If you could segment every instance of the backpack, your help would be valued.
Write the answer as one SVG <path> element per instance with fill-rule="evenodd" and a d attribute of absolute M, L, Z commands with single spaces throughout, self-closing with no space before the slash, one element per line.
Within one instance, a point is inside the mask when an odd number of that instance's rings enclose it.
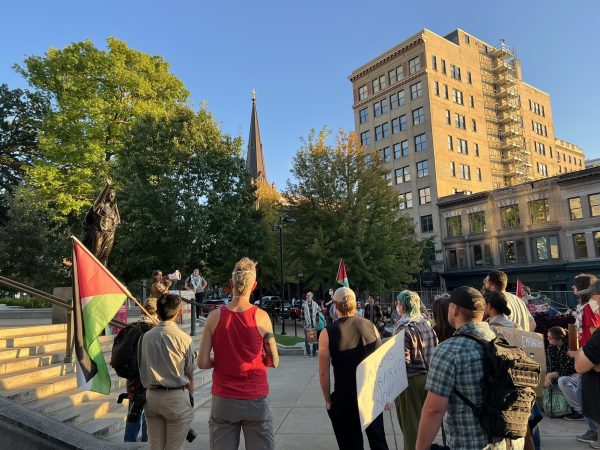
<path fill-rule="evenodd" d="M 543 406 L 545 412 L 548 417 L 553 418 L 562 417 L 570 413 L 571 409 L 564 395 L 558 386 L 553 385 L 544 389 Z"/>
<path fill-rule="evenodd" d="M 453 337 L 460 336 L 471 339 L 479 343 L 484 350 L 483 355 L 484 376 L 481 380 L 482 394 L 483 400 L 481 405 L 475 405 L 455 388 L 454 392 L 472 409 L 474 414 L 479 420 L 481 427 L 487 434 L 490 442 L 499 440 L 494 438 L 518 439 L 526 435 L 528 422 L 536 396 L 534 389 L 538 384 L 540 375 L 540 364 L 528 356 L 521 348 L 512 346 L 503 338 L 497 337 L 489 342 L 472 334 L 458 334 Z"/>
<path fill-rule="evenodd" d="M 151 324 L 143 322 L 130 323 L 118 333 L 114 339 L 111 354 L 110 364 L 113 368 L 118 376 L 127 379 L 134 379 L 139 377 L 138 352 L 138 344 L 142 336 L 153 327 Z"/>
<path fill-rule="evenodd" d="M 325 328 L 326 324 L 326 320 L 324 315 L 320 309 L 317 313 L 316 318 L 317 316 L 317 330 L 319 330 L 319 331 Z"/>

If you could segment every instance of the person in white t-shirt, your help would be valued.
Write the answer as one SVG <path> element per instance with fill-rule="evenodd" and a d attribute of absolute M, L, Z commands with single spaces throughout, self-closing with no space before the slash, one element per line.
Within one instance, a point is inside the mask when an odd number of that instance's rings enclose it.
<path fill-rule="evenodd" d="M 484 280 L 483 291 L 484 289 L 484 297 L 486 292 L 501 292 L 506 296 L 507 304 L 511 312 L 507 317 L 524 331 L 534 331 L 536 327 L 535 320 L 524 302 L 515 295 L 508 292 L 506 290 L 508 279 L 507 275 L 501 271 L 490 271 Z"/>

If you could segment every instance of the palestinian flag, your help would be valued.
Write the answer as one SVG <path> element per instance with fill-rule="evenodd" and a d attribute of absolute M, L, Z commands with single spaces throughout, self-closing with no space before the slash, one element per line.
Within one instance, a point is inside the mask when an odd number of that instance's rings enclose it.
<path fill-rule="evenodd" d="M 346 269 L 342 258 L 340 262 L 337 275 L 337 283 L 343 286 L 348 287 L 349 287 L 348 278 L 346 273 Z"/>
<path fill-rule="evenodd" d="M 98 337 L 108 324 L 114 317 L 130 294 L 127 290 L 77 238 L 73 237 L 73 272 L 75 349 L 78 366 L 78 387 L 85 390 L 90 390 L 108 395 L 111 388 L 111 380 Z"/>
<path fill-rule="evenodd" d="M 520 279 L 517 279 L 517 283 L 516 296 L 520 298 L 522 298 L 525 296 L 524 291 L 524 286 Z"/>

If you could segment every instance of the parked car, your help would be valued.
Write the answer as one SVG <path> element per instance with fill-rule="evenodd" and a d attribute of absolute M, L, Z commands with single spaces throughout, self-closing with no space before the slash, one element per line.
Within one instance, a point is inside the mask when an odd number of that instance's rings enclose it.
<path fill-rule="evenodd" d="M 208 316 L 211 311 L 215 309 L 226 305 L 227 303 L 227 299 L 206 299 L 203 303 L 201 307 L 201 315 L 204 316 Z"/>
<path fill-rule="evenodd" d="M 281 316 L 281 298 L 278 296 L 264 296 L 260 301 L 260 305 L 257 306 L 266 311 L 271 315 Z M 284 307 L 284 317 L 289 319 L 291 306 L 289 302 L 284 302 L 283 309 Z"/>
<path fill-rule="evenodd" d="M 290 316 L 292 319 L 301 320 L 302 318 L 303 308 L 303 304 L 300 304 L 302 305 L 295 306 L 290 309 Z M 324 306 L 320 306 L 321 311 L 327 318 L 328 312 L 328 308 Z"/>

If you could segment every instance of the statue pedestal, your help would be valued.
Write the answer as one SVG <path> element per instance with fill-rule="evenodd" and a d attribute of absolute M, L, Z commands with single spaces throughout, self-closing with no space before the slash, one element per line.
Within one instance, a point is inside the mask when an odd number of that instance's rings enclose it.
<path fill-rule="evenodd" d="M 62 324 L 68 322 L 68 311 L 64 308 L 53 304 L 52 311 L 52 324 Z M 53 288 L 53 295 L 62 299 L 72 302 L 73 292 L 73 288 L 70 286 L 66 287 L 57 287 Z"/>

